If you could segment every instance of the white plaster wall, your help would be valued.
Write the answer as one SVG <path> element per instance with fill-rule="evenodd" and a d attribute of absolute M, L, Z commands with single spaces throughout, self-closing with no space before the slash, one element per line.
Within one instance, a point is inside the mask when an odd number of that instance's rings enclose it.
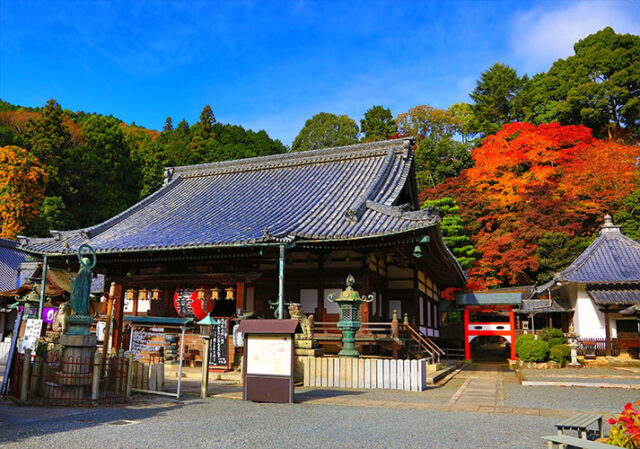
<path fill-rule="evenodd" d="M 605 326 L 604 314 L 598 310 L 596 305 L 588 294 L 585 285 L 581 284 L 576 287 L 575 292 L 575 303 L 571 302 L 575 309 L 574 318 L 574 325 L 575 331 L 579 334 L 581 338 L 605 338 L 606 335 Z M 615 321 L 613 321 L 612 330 L 615 328 Z M 612 337 L 614 335 L 612 331 Z"/>

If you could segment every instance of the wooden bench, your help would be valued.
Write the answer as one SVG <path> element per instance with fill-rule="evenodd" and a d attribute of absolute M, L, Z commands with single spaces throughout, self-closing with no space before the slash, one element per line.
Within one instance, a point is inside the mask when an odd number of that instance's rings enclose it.
<path fill-rule="evenodd" d="M 614 446 L 607 444 L 574 437 L 565 435 L 541 436 L 541 439 L 548 441 L 548 449 L 553 449 L 556 445 L 560 448 L 565 447 L 569 449 L 608 449 L 617 446 Z"/>
<path fill-rule="evenodd" d="M 603 419 L 602 415 L 586 414 L 578 414 L 562 422 L 554 425 L 557 429 L 557 435 L 562 436 L 565 430 L 574 430 L 578 432 L 578 436 L 586 440 L 589 435 L 597 435 L 597 437 L 602 437 L 603 431 Z M 597 423 L 598 430 L 588 429 L 593 423 Z"/>

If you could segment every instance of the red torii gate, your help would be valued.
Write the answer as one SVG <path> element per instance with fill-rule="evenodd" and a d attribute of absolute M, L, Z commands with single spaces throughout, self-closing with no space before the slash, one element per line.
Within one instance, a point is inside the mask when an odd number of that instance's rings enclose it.
<path fill-rule="evenodd" d="M 458 306 L 464 306 L 464 326 L 465 358 L 471 360 L 470 342 L 478 336 L 498 336 L 505 339 L 510 345 L 510 359 L 515 360 L 516 356 L 515 349 L 515 320 L 513 310 L 513 306 L 521 303 L 521 291 L 498 292 L 487 291 L 483 292 L 473 292 L 456 294 L 456 302 Z M 472 315 L 485 313 L 490 314 L 493 312 L 507 312 L 508 316 L 508 322 L 503 321 L 483 320 L 473 320 Z"/>

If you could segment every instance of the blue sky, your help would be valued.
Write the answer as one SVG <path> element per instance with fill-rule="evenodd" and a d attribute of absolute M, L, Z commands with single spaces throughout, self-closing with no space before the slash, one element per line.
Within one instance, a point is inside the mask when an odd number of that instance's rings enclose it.
<path fill-rule="evenodd" d="M 0 98 L 24 106 L 41 106 L 50 98 L 56 98 L 64 108 L 111 114 L 127 122 L 160 130 L 167 116 L 195 123 L 204 105 L 210 103 L 219 122 L 238 124 L 256 130 L 262 129 L 289 145 L 308 118 L 319 112 L 346 114 L 358 121 L 369 107 L 378 103 L 390 108 L 395 115 L 421 103 L 444 108 L 455 102 L 466 101 L 480 74 L 496 61 L 507 63 L 522 73 L 534 74 L 548 69 L 553 60 L 571 55 L 574 41 L 608 25 L 620 32 L 640 34 L 640 11 L 637 1 L 555 1 L 551 2 L 475 1 L 436 2 L 420 1 L 266 1 L 262 2 L 170 1 L 0 1 Z"/>

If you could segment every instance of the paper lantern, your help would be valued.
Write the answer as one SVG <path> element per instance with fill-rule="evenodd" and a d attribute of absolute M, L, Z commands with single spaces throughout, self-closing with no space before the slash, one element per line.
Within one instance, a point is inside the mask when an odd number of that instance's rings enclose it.
<path fill-rule="evenodd" d="M 209 299 L 210 300 L 204 299 L 202 300 L 198 299 L 198 289 L 194 288 L 179 288 L 174 293 L 174 307 L 179 316 L 186 318 L 195 318 L 196 320 L 200 320 L 213 310 L 216 301 Z"/>

